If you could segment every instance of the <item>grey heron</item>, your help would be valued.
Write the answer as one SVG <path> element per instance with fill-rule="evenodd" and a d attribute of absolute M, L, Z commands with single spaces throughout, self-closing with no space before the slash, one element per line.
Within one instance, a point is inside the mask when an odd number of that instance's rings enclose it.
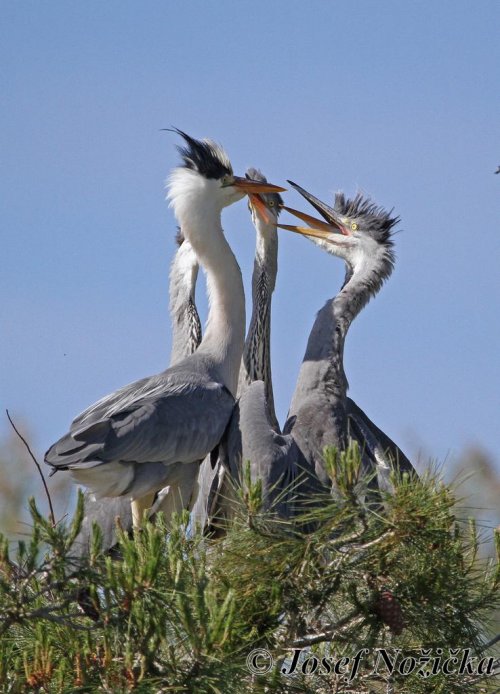
<path fill-rule="evenodd" d="M 400 220 L 359 193 L 349 200 L 341 192 L 336 195 L 333 209 L 297 185 L 288 181 L 321 215 L 325 222 L 288 207 L 284 208 L 308 224 L 308 226 L 278 225 L 283 228 L 305 235 L 326 251 L 343 259 L 346 266 L 345 280 L 340 292 L 319 311 L 310 334 L 284 429 L 287 434 L 291 434 L 322 484 L 329 485 L 323 459 L 323 451 L 326 446 L 334 446 L 342 451 L 346 448 L 349 436 L 357 439 L 363 452 L 364 464 L 377 474 L 378 488 L 390 489 L 389 476 L 391 462 L 402 471 L 414 472 L 412 465 L 396 444 L 377 427 L 347 395 L 348 384 L 343 365 L 344 342 L 351 323 L 392 272 L 395 260 L 392 237 L 394 227 Z"/>
<path fill-rule="evenodd" d="M 195 297 L 196 282 L 199 268 L 198 261 L 190 243 L 184 239 L 179 227 L 176 236 L 177 249 L 170 267 L 169 302 L 172 336 L 170 366 L 174 365 L 195 351 L 200 344 L 202 335 L 200 319 L 196 308 Z M 97 523 L 101 531 L 103 550 L 110 550 L 117 543 L 116 526 L 116 517 L 120 518 L 121 527 L 128 532 L 133 526 L 130 500 L 126 497 L 96 498 L 89 492 L 85 492 L 85 512 L 81 529 L 75 541 L 76 553 L 86 553 L 89 546 L 93 523 Z M 168 516 L 172 509 L 161 505 L 165 495 L 163 489 L 158 491 L 158 496 L 152 508 L 153 513 L 157 504 Z M 186 466 L 183 478 L 190 482 L 193 475 L 192 467 L 195 463 Z M 182 490 L 177 491 L 169 488 L 168 495 L 182 498 Z"/>
<path fill-rule="evenodd" d="M 178 248 L 171 265 L 169 287 L 169 307 L 172 331 L 172 341 L 170 367 L 196 351 L 201 342 L 202 336 L 202 328 L 195 301 L 195 293 L 199 267 L 198 260 L 189 241 L 185 239 L 182 230 L 178 228 L 176 236 L 176 241 Z"/>
<path fill-rule="evenodd" d="M 238 480 L 241 472 L 241 460 L 250 460 L 253 476 L 262 479 L 265 494 L 274 481 L 275 466 L 261 465 L 252 448 L 260 445 L 261 432 L 257 429 L 248 435 L 244 424 L 245 436 L 241 439 L 240 426 L 241 417 L 247 423 L 246 390 L 255 381 L 262 381 L 262 414 L 267 424 L 278 433 L 279 427 L 275 412 L 270 357 L 271 309 L 272 295 L 276 284 L 278 243 L 276 224 L 283 201 L 278 193 L 250 194 L 248 204 L 256 234 L 256 242 L 252 280 L 252 311 L 240 368 L 237 394 L 240 399 L 232 416 L 226 437 L 227 444 L 221 449 L 222 465 L 220 459 L 215 466 L 213 461 L 206 459 L 201 466 L 198 479 L 199 487 L 198 497 L 192 512 L 192 520 L 203 528 L 209 523 L 212 516 L 226 516 L 230 513 L 232 493 L 232 482 L 228 480 L 226 466 L 230 469 L 232 478 Z M 266 183 L 267 179 L 259 170 L 250 167 L 245 174 L 248 178 Z"/>
<path fill-rule="evenodd" d="M 276 281 L 277 263 L 277 237 L 273 229 L 273 221 L 277 220 L 279 209 L 273 206 L 272 195 L 249 196 L 252 215 L 257 234 L 256 252 L 252 282 L 253 310 L 240 371 L 239 398 L 228 427 L 225 460 L 234 478 L 240 478 L 242 462 L 249 461 L 252 477 L 261 479 L 265 507 L 273 506 L 283 516 L 293 515 L 293 499 L 320 489 L 313 471 L 323 454 L 322 441 L 313 455 L 305 457 L 290 425 L 294 420 L 293 414 L 285 426 L 286 434 L 281 434 L 274 410 L 270 364 L 270 317 L 272 293 Z M 346 397 L 342 399 L 345 407 L 345 424 L 342 431 L 358 441 L 363 454 L 365 468 L 379 471 L 379 484 L 385 487 L 390 462 L 395 463 L 402 470 L 413 470 L 411 464 L 396 444 L 374 424 L 354 401 Z M 227 515 L 227 498 L 231 496 L 227 483 L 221 489 L 219 480 L 219 489 L 209 506 L 209 515 Z M 253 202 L 267 199 L 272 201 L 268 213 L 273 218 L 267 222 Z M 310 340 L 315 344 L 329 336 L 313 330 Z M 321 428 L 308 432 L 309 440 L 321 435 Z M 197 503 L 206 500 L 207 492 L 203 485 Z M 318 348 L 328 350 L 329 344 L 317 344 Z M 205 462 L 202 469 L 207 475 L 210 468 Z M 258 179 L 258 173 L 252 170 L 249 175 Z M 345 447 L 347 438 L 336 442 Z M 309 386 L 314 393 L 314 381 Z M 196 520 L 205 521 L 203 515 Z"/>
<path fill-rule="evenodd" d="M 233 410 L 244 340 L 245 318 L 244 294 L 240 268 L 223 233 L 221 215 L 223 208 L 241 199 L 248 193 L 280 192 L 283 188 L 234 176 L 230 161 L 222 148 L 211 140 L 196 140 L 180 130 L 175 131 L 185 140 L 185 146 L 178 148 L 184 163 L 170 174 L 167 197 L 185 236 L 206 272 L 209 297 L 209 311 L 205 333 L 197 351 L 159 374 L 130 384 L 105 397 L 76 417 L 68 432 L 46 452 L 45 461 L 55 470 L 68 470 L 75 481 L 89 487 L 97 497 L 127 496 L 131 499 L 134 525 L 139 524 L 145 509 L 150 507 L 157 490 L 169 484 L 179 484 L 184 465 L 201 461 L 219 443 Z"/>
<path fill-rule="evenodd" d="M 277 417 L 275 412 L 270 353 L 272 296 L 275 288 L 278 264 L 278 237 L 276 227 L 283 201 L 278 192 L 258 195 L 250 194 L 248 204 L 256 234 L 256 242 L 252 282 L 252 313 L 245 343 L 239 375 L 238 395 L 242 394 L 248 385 L 256 381 L 264 382 L 269 415 L 274 427 L 279 428 Z M 251 168 L 247 170 L 246 177 L 267 183 L 266 177 L 257 169 Z"/>

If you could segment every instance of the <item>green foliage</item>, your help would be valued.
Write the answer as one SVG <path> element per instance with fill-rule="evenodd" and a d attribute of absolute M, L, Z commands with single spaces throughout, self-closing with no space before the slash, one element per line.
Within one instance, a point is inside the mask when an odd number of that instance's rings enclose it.
<path fill-rule="evenodd" d="M 192 530 L 186 513 L 166 525 L 160 517 L 154 525 L 147 522 L 130 537 L 119 529 L 120 559 L 113 559 L 102 551 L 99 528 L 95 528 L 88 556 L 78 559 L 73 546 L 84 514 L 82 495 L 70 527 L 60 523 L 53 527 L 31 500 L 32 533 L 11 558 L 7 539 L 0 537 L 0 688 L 4 693 L 47 692 L 172 692 L 202 694 L 270 692 L 385 692 L 421 694 L 429 692 L 493 692 L 500 684 L 470 675 L 436 675 L 431 678 L 394 673 L 388 685 L 386 672 L 373 674 L 378 648 L 399 649 L 406 655 L 418 654 L 419 649 L 471 649 L 473 656 L 483 649 L 484 625 L 499 600 L 499 563 L 477 559 L 478 538 L 474 524 L 463 524 L 454 517 L 455 500 L 451 490 L 432 477 L 417 480 L 393 474 L 394 493 L 375 498 L 360 473 L 360 456 L 355 446 L 344 453 L 326 452 L 327 467 L 335 484 L 335 494 L 314 498 L 300 517 L 289 523 L 262 509 L 260 481 L 252 481 L 246 469 L 237 513 L 221 538 L 209 539 Z M 333 672 L 295 673 L 287 678 L 279 671 L 300 647 L 309 659 L 352 657 L 361 649 L 369 649 L 352 684 Z M 268 674 L 250 673 L 245 659 L 256 648 L 266 649 L 277 665 Z"/>

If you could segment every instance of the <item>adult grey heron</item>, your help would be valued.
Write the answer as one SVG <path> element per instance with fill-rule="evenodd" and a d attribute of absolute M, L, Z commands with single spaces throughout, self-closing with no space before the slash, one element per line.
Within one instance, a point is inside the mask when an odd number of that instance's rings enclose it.
<path fill-rule="evenodd" d="M 378 488 L 390 489 L 389 476 L 391 463 L 401 470 L 414 472 L 412 465 L 396 444 L 379 429 L 347 395 L 348 384 L 343 365 L 344 342 L 351 323 L 392 272 L 395 260 L 392 237 L 394 227 L 400 219 L 360 194 L 349 200 L 341 193 L 336 194 L 334 207 L 329 207 L 299 186 L 288 181 L 320 214 L 326 222 L 288 207 L 284 208 L 307 223 L 310 226 L 278 225 L 283 228 L 305 235 L 326 251 L 343 259 L 346 265 L 345 281 L 339 293 L 319 311 L 310 334 L 284 431 L 292 436 L 322 484 L 327 485 L 329 481 L 324 465 L 323 454 L 325 446 L 334 446 L 341 450 L 346 448 L 349 436 L 357 439 L 363 452 L 364 465 L 377 473 Z"/>
<path fill-rule="evenodd" d="M 280 192 L 283 188 L 234 176 L 230 162 L 222 147 L 209 140 L 196 140 L 180 130 L 175 130 L 185 140 L 185 146 L 179 148 L 184 164 L 172 171 L 169 181 L 168 199 L 182 230 L 207 274 L 209 311 L 205 333 L 197 351 L 159 374 L 133 383 L 105 397 L 86 410 L 73 421 L 69 432 L 48 450 L 44 459 L 55 470 L 68 470 L 75 481 L 89 487 L 97 497 L 127 496 L 131 499 L 134 524 L 138 524 L 145 509 L 150 508 L 155 492 L 168 484 L 178 484 L 184 465 L 202 460 L 218 444 L 232 413 L 244 340 L 245 316 L 244 294 L 240 268 L 225 238 L 221 224 L 221 213 L 223 208 L 243 198 L 246 193 Z"/>
<path fill-rule="evenodd" d="M 202 335 L 200 319 L 196 308 L 195 297 L 196 282 L 199 268 L 198 261 L 190 243 L 185 240 L 179 228 L 175 239 L 178 247 L 170 267 L 169 296 L 169 303 L 172 332 L 171 367 L 194 352 L 200 344 Z M 115 518 L 119 517 L 122 528 L 127 531 L 133 526 L 130 500 L 126 497 L 96 498 L 89 492 L 85 492 L 85 512 L 81 529 L 75 541 L 76 553 L 87 553 L 94 523 L 100 527 L 102 538 L 102 545 L 105 550 L 111 549 L 117 542 Z M 163 489 L 158 491 L 158 495 L 153 506 L 153 512 L 157 505 L 168 514 L 171 510 L 160 505 L 166 495 Z M 175 490 L 168 488 L 168 494 L 176 499 L 182 496 L 182 490 Z M 189 481 L 192 475 L 191 466 L 195 463 L 185 467 L 183 478 Z"/>

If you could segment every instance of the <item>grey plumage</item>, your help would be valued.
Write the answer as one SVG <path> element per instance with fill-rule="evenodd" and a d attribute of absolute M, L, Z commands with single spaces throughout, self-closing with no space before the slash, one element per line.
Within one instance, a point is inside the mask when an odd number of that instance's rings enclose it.
<path fill-rule="evenodd" d="M 388 482 L 391 467 L 400 472 L 416 474 L 415 470 L 409 459 L 392 439 L 375 425 L 373 421 L 369 419 L 365 412 L 359 408 L 349 396 L 346 400 L 346 410 L 350 437 L 358 442 L 362 454 L 365 458 L 369 458 L 369 462 L 364 464 L 366 469 L 377 471 L 377 481 L 378 487 L 386 491 L 390 491 L 392 487 Z"/>
<path fill-rule="evenodd" d="M 252 313 L 245 343 L 239 377 L 238 396 L 244 392 L 245 387 L 258 380 L 264 381 L 269 414 L 274 427 L 279 428 L 275 412 L 270 353 L 272 295 L 275 289 L 278 263 L 278 237 L 275 223 L 278 219 L 283 201 L 279 194 L 262 194 L 260 198 L 268 210 L 269 223 L 262 219 L 256 207 L 249 202 L 249 207 L 256 232 L 256 246 L 252 279 Z M 254 180 L 268 181 L 259 169 L 249 168 L 246 175 Z"/>
<path fill-rule="evenodd" d="M 363 454 L 364 469 L 376 472 L 379 487 L 387 488 L 391 462 L 402 469 L 413 470 L 407 458 L 391 440 L 377 428 L 359 407 L 347 397 L 348 384 L 343 365 L 344 343 L 350 324 L 391 273 L 394 265 L 392 232 L 399 219 L 359 194 L 352 201 L 337 193 L 333 209 L 326 205 L 299 186 L 290 182 L 320 213 L 330 227 L 330 232 L 318 224 L 319 232 L 314 235 L 311 229 L 311 240 L 330 252 L 344 259 L 346 266 L 346 277 L 340 292 L 319 311 L 310 335 L 284 430 L 293 436 L 301 451 L 323 485 L 330 484 L 323 460 L 324 446 L 334 446 L 341 450 L 346 448 L 349 438 L 357 439 Z M 308 229 L 287 227 L 308 235 Z"/>
<path fill-rule="evenodd" d="M 193 363 L 185 361 L 156 376 L 136 382 L 118 391 L 112 398 L 108 397 L 75 419 L 68 434 L 51 447 L 46 455 L 46 461 L 58 469 L 71 469 L 78 482 L 92 487 L 96 467 L 104 467 L 102 477 L 96 483 L 99 496 L 113 496 L 126 495 L 132 498 L 139 498 L 158 489 L 168 483 L 170 465 L 179 461 L 190 463 L 201 459 L 216 446 L 222 435 L 234 405 L 234 399 L 228 388 L 218 381 L 215 368 L 205 356 L 195 361 L 196 370 L 192 369 Z"/>
<path fill-rule="evenodd" d="M 239 398 L 220 449 L 220 458 L 215 465 L 213 460 L 206 459 L 201 466 L 198 480 L 199 492 L 192 516 L 193 521 L 205 528 L 213 517 L 226 517 L 230 515 L 233 498 L 233 485 L 240 480 L 242 461 L 250 461 L 252 476 L 262 479 L 265 498 L 283 471 L 279 472 L 278 467 L 263 459 L 262 453 L 267 450 L 267 439 L 268 429 L 279 431 L 274 405 L 270 352 L 271 316 L 271 301 L 276 282 L 278 243 L 276 224 L 283 201 L 279 193 L 260 194 L 259 200 L 250 195 L 249 208 L 256 233 L 256 246 L 252 279 L 252 312 L 240 368 L 237 394 Z M 266 178 L 258 169 L 250 168 L 245 175 L 254 180 L 266 182 Z M 262 206 L 268 219 L 262 217 Z"/>
<path fill-rule="evenodd" d="M 212 281 L 212 299 L 218 313 L 211 309 L 204 348 L 159 374 L 133 383 L 102 399 L 75 419 L 68 433 L 48 450 L 44 460 L 56 470 L 70 470 L 75 481 L 90 487 L 99 496 L 125 496 L 142 501 L 141 509 L 150 505 L 150 496 L 178 475 L 178 465 L 200 461 L 219 443 L 235 404 L 231 389 L 235 387 L 244 338 L 244 300 L 241 272 L 220 228 L 220 214 L 223 207 L 243 197 L 244 193 L 226 179 L 221 183 L 215 179 L 217 173 L 231 171 L 227 156 L 220 147 L 207 141 L 199 142 L 180 132 L 188 145 L 183 149 L 184 167 L 173 172 L 170 187 L 170 196 L 183 231 L 201 261 L 206 263 L 208 279 Z M 203 229 L 199 228 L 200 213 L 209 200 L 209 211 Z M 218 334 L 223 331 L 229 335 L 221 344 Z M 225 274 L 221 272 L 221 262 L 225 263 Z M 206 236 L 210 236 L 211 244 L 206 245 Z M 207 183 L 200 186 L 204 175 Z"/>
<path fill-rule="evenodd" d="M 280 195 L 260 196 L 268 211 L 269 222 L 264 221 L 257 208 L 248 202 L 256 232 L 256 248 L 252 278 L 252 313 L 241 364 L 238 393 L 239 397 L 228 428 L 225 448 L 226 464 L 234 480 L 241 480 L 242 466 L 248 462 L 252 479 L 261 480 L 264 506 L 284 515 L 290 515 L 290 497 L 304 461 L 293 439 L 282 436 L 275 412 L 270 353 L 272 296 L 275 288 L 278 268 L 278 236 L 275 224 L 278 220 L 283 201 Z M 247 175 L 258 180 L 266 180 L 260 171 L 252 168 L 247 171 Z M 228 496 L 227 489 L 221 496 Z"/>
<path fill-rule="evenodd" d="M 199 268 L 198 261 L 190 243 L 184 239 L 181 231 L 179 229 L 177 236 L 178 249 L 171 266 L 169 292 L 170 300 L 169 304 L 172 329 L 172 347 L 170 364 L 174 365 L 187 356 L 195 352 L 202 340 L 202 331 L 200 319 L 196 308 L 195 297 L 195 291 Z"/>
<path fill-rule="evenodd" d="M 241 482 L 243 465 L 249 462 L 252 480 L 261 480 L 263 506 L 282 516 L 290 516 L 293 511 L 294 501 L 307 468 L 307 463 L 291 436 L 282 436 L 275 413 L 272 381 L 270 348 L 272 295 L 276 284 L 277 268 L 278 240 L 275 223 L 278 219 L 282 204 L 281 196 L 261 195 L 260 199 L 267 209 L 268 221 L 264 220 L 255 201 L 250 200 L 249 205 L 256 232 L 256 248 L 252 281 L 252 314 L 244 348 L 238 387 L 238 399 L 225 436 L 220 448 L 221 466 L 217 475 L 217 489 L 211 491 L 208 516 L 225 517 L 231 516 L 232 492 L 234 482 Z M 250 168 L 246 174 L 257 180 L 266 180 L 261 172 Z M 225 470 L 230 471 L 229 479 L 224 474 Z"/>
<path fill-rule="evenodd" d="M 277 269 L 277 245 L 265 248 L 261 256 L 256 252 L 253 281 L 253 310 L 251 326 L 247 336 L 240 374 L 239 391 L 240 397 L 233 413 L 222 450 L 224 461 L 234 479 L 240 479 L 242 462 L 249 461 L 252 477 L 261 479 L 265 506 L 286 517 L 293 515 L 299 498 L 307 497 L 328 481 L 322 462 L 324 446 L 330 444 L 345 450 L 349 439 L 358 440 L 363 458 L 363 467 L 366 472 L 377 471 L 377 485 L 386 490 L 391 464 L 401 470 L 414 471 L 403 452 L 366 415 L 346 394 L 347 382 L 343 368 L 343 344 L 349 324 L 392 271 L 394 260 L 391 232 L 398 220 L 360 195 L 349 201 L 341 193 L 336 196 L 336 211 L 341 217 L 369 231 L 370 237 L 377 243 L 376 267 L 362 277 L 361 291 L 354 293 L 349 285 L 355 270 L 348 262 L 345 282 L 341 292 L 320 311 L 310 336 L 303 367 L 294 397 L 298 412 L 293 412 L 294 402 L 282 435 L 274 416 L 269 350 L 262 349 L 262 341 L 269 346 L 271 292 L 263 293 L 263 301 L 259 296 L 260 278 L 265 271 L 269 286 L 274 288 Z M 227 483 L 217 495 L 212 494 L 211 509 L 218 500 L 218 513 L 227 514 L 223 504 L 230 495 Z M 323 203 L 314 198 L 315 207 L 324 212 Z"/>
<path fill-rule="evenodd" d="M 195 289 L 198 272 L 198 262 L 190 243 L 185 240 L 179 227 L 176 237 L 178 248 L 171 265 L 169 291 L 172 334 L 172 348 L 170 366 L 175 365 L 194 352 L 201 341 L 201 326 L 195 303 Z M 116 544 L 117 540 L 115 519 L 119 517 L 122 528 L 126 531 L 131 530 L 133 525 L 130 501 L 128 497 L 116 497 L 96 499 L 93 494 L 85 492 L 85 513 L 81 530 L 75 541 L 75 548 L 78 553 L 87 553 L 91 536 L 93 523 L 97 523 L 101 531 L 103 548 L 108 551 Z M 172 500 L 166 501 L 165 497 L 169 494 L 174 496 L 174 502 L 185 494 L 185 489 L 173 488 L 174 474 L 169 476 L 169 490 L 159 490 L 160 497 L 155 503 L 168 515 Z M 196 474 L 197 463 L 194 470 L 188 464 L 182 468 L 183 476 L 189 478 L 188 482 L 191 492 Z"/>

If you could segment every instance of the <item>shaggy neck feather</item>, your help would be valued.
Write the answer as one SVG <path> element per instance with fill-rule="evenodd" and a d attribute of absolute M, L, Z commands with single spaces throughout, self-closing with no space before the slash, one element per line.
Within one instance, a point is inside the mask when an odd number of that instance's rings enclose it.
<path fill-rule="evenodd" d="M 297 414 L 300 404 L 315 394 L 326 393 L 330 399 L 343 402 L 347 394 L 348 384 L 343 365 L 344 342 L 350 325 L 374 292 L 378 290 L 379 286 L 375 288 L 373 284 L 373 268 L 370 263 L 363 260 L 353 268 L 347 264 L 346 280 L 340 292 L 332 299 L 328 300 L 323 308 L 318 313 L 310 335 L 290 408 L 289 415 Z"/>

